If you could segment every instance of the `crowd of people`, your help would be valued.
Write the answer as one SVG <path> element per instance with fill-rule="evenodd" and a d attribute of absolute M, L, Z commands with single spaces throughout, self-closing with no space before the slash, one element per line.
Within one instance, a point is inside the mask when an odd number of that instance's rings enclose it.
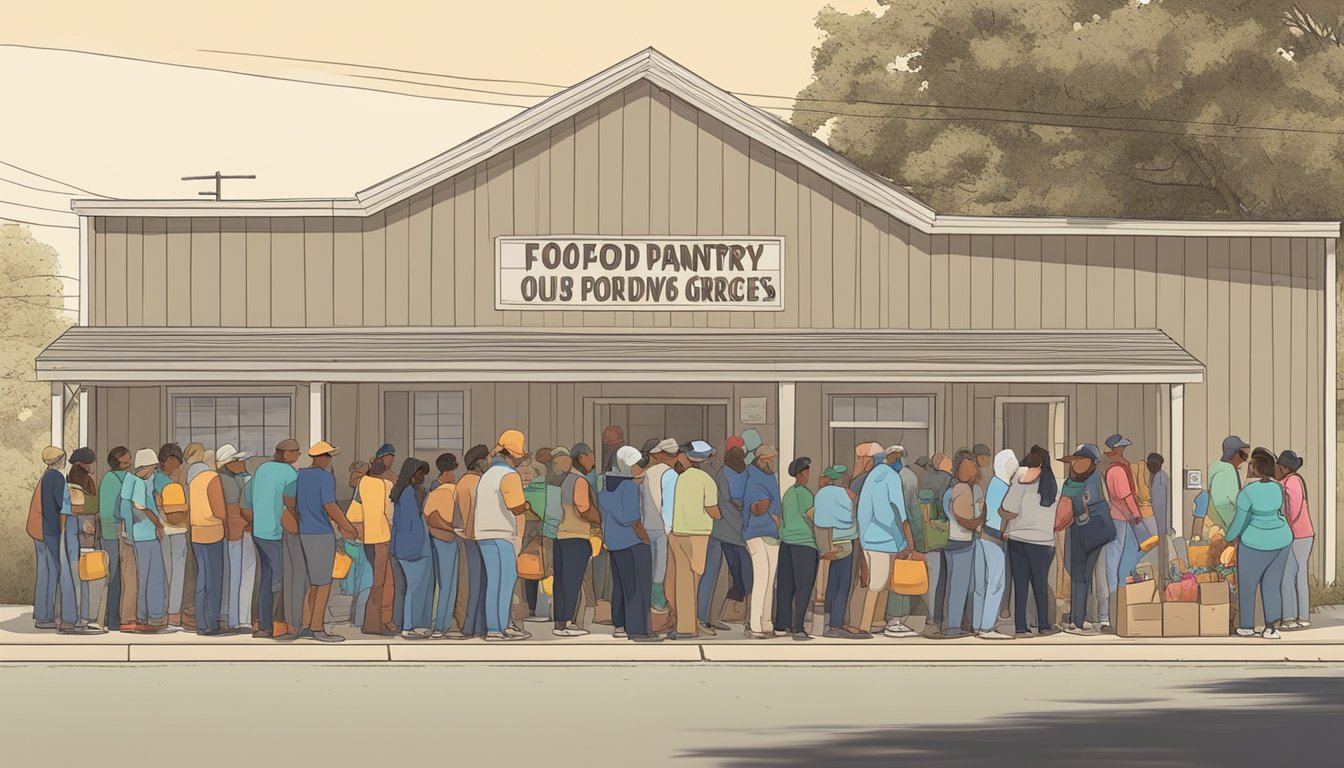
<path fill-rule="evenodd" d="M 100 478 L 91 448 L 66 452 L 47 447 L 27 524 L 36 552 L 35 625 L 64 633 L 178 632 L 340 642 L 325 626 L 333 584 L 354 597 L 350 620 L 366 635 L 504 641 L 527 639 L 526 621 L 546 621 L 557 638 L 582 637 L 592 622 L 611 625 L 616 636 L 640 643 L 732 632 L 726 618 L 731 603 L 747 638 L 810 640 L 817 614 L 824 637 L 847 639 L 926 637 L 1001 640 L 1022 636 L 1111 631 L 1116 595 L 1170 529 L 1171 482 L 1160 454 L 1132 464 L 1125 454 L 1132 441 L 1118 434 L 1054 459 L 1038 445 L 1021 455 L 980 446 L 908 461 L 904 446 L 858 445 L 851 465 L 814 466 L 806 456 L 779 467 L 779 453 L 753 429 L 725 440 L 722 455 L 706 440 L 653 439 L 636 448 L 613 426 L 604 433 L 601 456 L 586 443 L 528 451 L 522 431 L 506 430 L 494 443 L 438 456 L 433 467 L 383 444 L 371 459 L 350 464 L 348 503 L 339 503 L 333 465 L 338 447 L 285 440 L 250 474 L 247 455 L 232 445 L 111 449 Z M 1229 436 L 1195 507 L 1196 523 L 1236 544 L 1239 558 L 1239 636 L 1257 635 L 1253 599 L 1261 594 L 1266 639 L 1310 624 L 1306 574 L 1313 536 L 1298 454 L 1277 454 Z M 909 625 L 913 614 L 925 617 L 919 633 Z"/>

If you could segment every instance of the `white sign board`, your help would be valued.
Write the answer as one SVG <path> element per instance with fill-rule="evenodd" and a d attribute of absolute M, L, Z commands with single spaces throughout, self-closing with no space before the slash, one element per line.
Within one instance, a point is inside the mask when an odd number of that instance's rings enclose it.
<path fill-rule="evenodd" d="M 784 239 L 776 237 L 615 237 L 567 236 L 503 236 L 496 238 L 496 310 L 594 309 L 603 310 L 782 311 Z"/>
<path fill-rule="evenodd" d="M 766 420 L 767 397 L 742 397 L 740 401 L 740 421 L 745 424 L 764 424 Z"/>
<path fill-rule="evenodd" d="M 1199 469 L 1185 470 L 1185 490 L 1203 490 L 1203 470 Z"/>

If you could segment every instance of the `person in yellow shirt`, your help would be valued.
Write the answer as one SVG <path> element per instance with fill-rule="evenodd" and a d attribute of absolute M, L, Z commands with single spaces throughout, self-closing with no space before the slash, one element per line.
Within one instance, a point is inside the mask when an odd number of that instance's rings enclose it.
<path fill-rule="evenodd" d="M 366 607 L 362 632 L 369 635 L 395 636 L 400 630 L 392 624 L 393 601 L 394 597 L 391 559 L 389 545 L 391 538 L 391 504 L 390 495 L 392 484 L 384 476 L 389 469 L 385 458 L 376 458 L 370 465 L 367 473 L 359 482 L 356 494 L 362 512 L 360 523 L 355 527 L 365 548 L 365 556 L 373 569 L 373 582 Z"/>
<path fill-rule="evenodd" d="M 439 638 L 464 636 L 462 632 L 448 632 L 453 620 L 453 608 L 456 604 L 459 542 L 452 524 L 455 505 L 456 483 L 454 474 L 458 467 L 456 455 L 445 453 L 436 458 L 436 466 L 439 472 L 437 486 L 428 493 L 423 509 L 432 545 L 434 578 L 438 588 L 431 638 Z"/>
<path fill-rule="evenodd" d="M 189 536 L 196 563 L 195 595 L 197 634 L 204 636 L 213 636 L 233 633 L 221 621 L 225 543 L 225 523 L 229 515 L 221 480 L 217 471 L 203 463 L 199 469 L 195 468 L 187 488 L 190 518 Z"/>
<path fill-rule="evenodd" d="M 672 524 L 668 540 L 675 576 L 674 610 L 676 614 L 676 628 L 666 636 L 670 640 L 695 638 L 697 632 L 697 607 L 698 581 L 704 575 L 709 539 L 713 521 L 721 517 L 718 507 L 718 488 L 715 479 L 699 466 L 714 455 L 715 451 L 707 442 L 697 440 L 685 447 L 681 454 L 691 463 L 676 479 Z"/>

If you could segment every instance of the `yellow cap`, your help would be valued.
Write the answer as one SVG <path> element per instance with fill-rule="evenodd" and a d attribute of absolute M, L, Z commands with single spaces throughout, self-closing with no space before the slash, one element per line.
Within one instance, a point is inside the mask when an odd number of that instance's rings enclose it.
<path fill-rule="evenodd" d="M 525 445 L 525 436 L 520 430 L 506 430 L 500 436 L 498 442 L 498 447 L 507 452 L 515 458 L 520 458 L 526 454 Z"/>
<path fill-rule="evenodd" d="M 339 453 L 340 449 L 331 445 L 326 441 L 319 441 L 311 446 L 307 453 L 311 457 L 326 455 L 334 455 Z"/>
<path fill-rule="evenodd" d="M 164 512 L 183 512 L 187 510 L 187 505 L 185 493 L 183 488 L 180 484 L 174 483 L 169 483 L 163 490 L 161 494 Z"/>
<path fill-rule="evenodd" d="M 48 446 L 42 450 L 41 457 L 43 463 L 49 466 L 54 464 L 65 457 L 65 452 L 60 448 L 53 446 Z"/>

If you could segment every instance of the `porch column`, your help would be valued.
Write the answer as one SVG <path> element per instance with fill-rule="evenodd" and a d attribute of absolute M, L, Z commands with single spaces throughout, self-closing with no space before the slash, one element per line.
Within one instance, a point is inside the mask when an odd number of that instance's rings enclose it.
<path fill-rule="evenodd" d="M 779 382 L 777 395 L 778 405 L 778 428 L 779 474 L 782 482 L 789 466 L 795 458 L 795 441 L 796 419 L 795 413 L 796 393 L 796 383 L 791 382 Z"/>
<path fill-rule="evenodd" d="M 1184 509 L 1183 494 L 1185 482 L 1184 449 L 1184 384 L 1171 384 L 1170 389 L 1170 424 L 1171 454 L 1169 462 L 1171 482 L 1170 495 L 1170 513 L 1172 528 L 1177 536 L 1184 536 Z"/>
<path fill-rule="evenodd" d="M 64 450 L 64 382 L 52 382 L 51 387 L 50 413 L 51 423 L 50 445 Z"/>
<path fill-rule="evenodd" d="M 309 387 L 309 445 L 313 445 L 320 441 L 325 439 L 325 382 L 310 382 Z"/>
<path fill-rule="evenodd" d="M 78 395 L 78 435 L 79 447 L 90 446 L 90 427 L 92 414 L 90 410 L 92 397 L 88 386 L 81 386 Z"/>
<path fill-rule="evenodd" d="M 1337 351 L 1339 330 L 1337 308 L 1337 241 L 1329 238 L 1326 242 L 1325 278 L 1323 292 L 1325 296 L 1325 331 L 1324 370 L 1327 376 L 1323 384 L 1324 445 L 1323 460 L 1319 465 L 1324 487 L 1325 508 L 1320 517 L 1323 529 L 1324 549 L 1324 564 L 1323 581 L 1333 584 L 1337 579 L 1338 487 L 1335 474 L 1337 463 L 1337 370 L 1338 364 Z"/>

